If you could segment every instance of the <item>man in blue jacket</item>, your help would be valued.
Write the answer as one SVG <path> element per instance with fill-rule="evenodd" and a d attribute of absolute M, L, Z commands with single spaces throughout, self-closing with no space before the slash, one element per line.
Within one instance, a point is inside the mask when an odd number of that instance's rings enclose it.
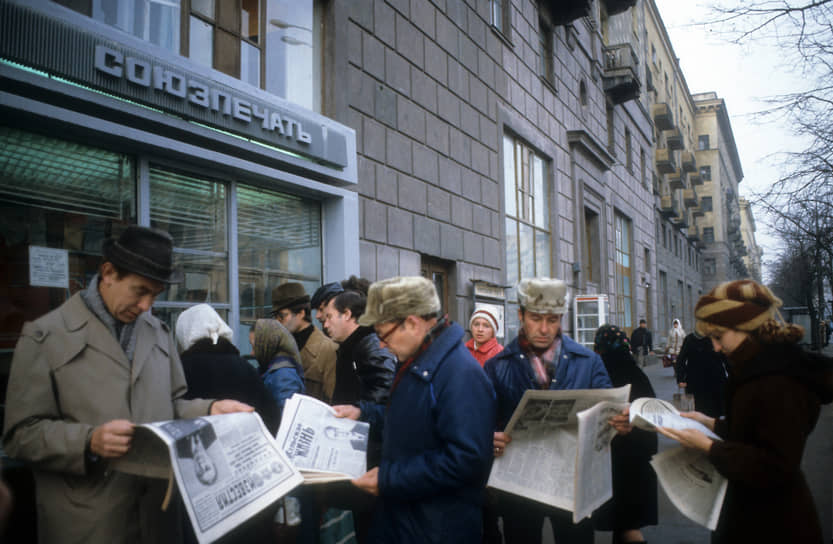
<path fill-rule="evenodd" d="M 572 389 L 610 388 L 612 385 L 601 358 L 562 333 L 562 316 L 566 313 L 568 305 L 567 285 L 561 280 L 547 278 L 523 279 L 518 286 L 520 330 L 518 336 L 499 354 L 485 363 L 484 368 L 496 391 L 498 405 L 497 426 L 498 432 L 494 433 L 494 456 L 500 457 L 511 440 L 503 431 L 525 391 L 529 389 L 559 390 Z M 517 543 L 530 544 L 541 543 L 544 517 L 550 518 L 555 541 L 559 544 L 592 544 L 594 539 L 592 524 L 588 518 L 574 525 L 570 513 L 513 494 L 499 493 L 499 509 L 503 519 L 504 535 L 507 544 Z"/>
<path fill-rule="evenodd" d="M 379 496 L 368 541 L 375 543 L 416 543 L 480 542 L 482 529 L 481 505 L 483 490 L 492 458 L 492 443 L 495 418 L 494 391 L 481 367 L 463 345 L 463 329 L 440 314 L 440 303 L 433 283 L 422 277 L 398 277 L 374 283 L 369 290 L 366 310 L 359 320 L 360 325 L 374 326 L 381 343 L 397 356 L 399 360 L 387 407 L 362 400 L 359 408 L 344 405 L 335 407 L 338 415 L 370 421 L 372 434 L 382 428 L 382 457 L 380 465 L 353 481 L 358 487 Z"/>

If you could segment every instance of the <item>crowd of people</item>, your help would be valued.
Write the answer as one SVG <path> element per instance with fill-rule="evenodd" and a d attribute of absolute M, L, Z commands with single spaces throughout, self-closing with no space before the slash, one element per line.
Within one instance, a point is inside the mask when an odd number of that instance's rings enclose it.
<path fill-rule="evenodd" d="M 474 309 L 466 330 L 443 314 L 434 284 L 423 277 L 395 277 L 371 283 L 357 277 L 323 285 L 310 296 L 301 283 L 285 282 L 271 291 L 272 317 L 257 320 L 250 329 L 251 356 L 247 359 L 232 342 L 232 330 L 209 304 L 193 305 L 177 317 L 174 334 L 149 311 L 156 297 L 182 277 L 173 265 L 172 239 L 166 232 L 133 225 L 103 246 L 104 262 L 88 287 L 42 318 L 25 325 L 14 354 L 8 388 L 3 443 L 7 453 L 32 467 L 36 487 L 39 542 L 119 543 L 196 541 L 182 508 L 160 509 L 167 483 L 109 470 L 107 463 L 128 453 L 136 423 L 256 410 L 271 433 L 277 431 L 285 401 L 295 393 L 305 393 L 333 406 L 337 416 L 370 423 L 366 473 L 352 481 L 301 487 L 227 536 L 227 542 L 520 543 L 540 543 L 546 518 L 556 543 L 593 544 L 595 530 L 612 531 L 615 543 L 645 542 L 641 528 L 657 524 L 657 481 L 648 461 L 657 451 L 657 434 L 631 427 L 627 409 L 607 421 L 617 433 L 612 442 L 613 498 L 588 518 L 573 523 L 571 513 L 527 498 L 485 487 L 492 464 L 514 446 L 505 428 L 526 390 L 598 389 L 631 385 L 631 399 L 656 396 L 643 368 L 655 347 L 644 319 L 630 337 L 610 323 L 597 329 L 593 351 L 570 339 L 561 326 L 569 305 L 568 284 L 555 278 L 525 278 L 517 286 L 519 332 L 503 346 L 497 341 L 502 323 L 487 307 Z M 696 411 L 682 413 L 712 429 L 722 440 L 716 441 L 695 430 L 659 430 L 688 448 L 701 450 L 730 482 L 714 542 L 822 542 L 818 516 L 799 464 L 806 439 L 818 420 L 821 405 L 833 401 L 833 364 L 830 359 L 803 351 L 797 343 L 804 331 L 783 322 L 777 312 L 780 302 L 767 288 L 748 279 L 721 284 L 697 302 L 695 331 L 687 336 L 675 318 L 665 349 L 681 388 L 694 395 Z M 350 512 L 347 534 L 327 534 L 332 512 Z M 313 324 L 314 310 L 324 332 Z"/>

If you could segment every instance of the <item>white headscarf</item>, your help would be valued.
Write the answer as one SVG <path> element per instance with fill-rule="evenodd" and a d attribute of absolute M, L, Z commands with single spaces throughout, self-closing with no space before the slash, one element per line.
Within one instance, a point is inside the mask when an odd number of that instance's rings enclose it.
<path fill-rule="evenodd" d="M 672 326 L 668 333 L 668 346 L 667 351 L 672 354 L 677 355 L 679 352 L 686 334 L 679 319 L 675 318 L 672 322 Z M 680 326 L 677 327 L 673 326 L 675 322 Z"/>
<path fill-rule="evenodd" d="M 205 304 L 198 304 L 182 312 L 176 322 L 176 337 L 181 353 L 189 348 L 197 341 L 203 338 L 211 338 L 213 343 L 217 344 L 219 337 L 232 341 L 232 330 L 217 313 L 212 306 Z"/>

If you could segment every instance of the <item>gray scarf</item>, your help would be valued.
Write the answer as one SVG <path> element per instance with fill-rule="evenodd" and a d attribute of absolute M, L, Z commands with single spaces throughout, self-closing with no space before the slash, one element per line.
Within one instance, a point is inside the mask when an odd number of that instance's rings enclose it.
<path fill-rule="evenodd" d="M 99 275 L 95 274 L 87 288 L 81 292 L 81 297 L 89 309 L 107 328 L 118 341 L 128 360 L 132 363 L 136 342 L 136 335 L 134 334 L 135 324 L 135 320 L 130 323 L 123 323 L 111 315 L 104 302 L 98 289 L 99 279 Z"/>

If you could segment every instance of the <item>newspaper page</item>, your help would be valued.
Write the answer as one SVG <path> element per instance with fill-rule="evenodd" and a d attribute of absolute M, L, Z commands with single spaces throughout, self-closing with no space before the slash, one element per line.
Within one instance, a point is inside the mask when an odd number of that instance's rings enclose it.
<path fill-rule="evenodd" d="M 607 422 L 612 417 L 620 413 L 629 406 L 627 402 L 617 403 L 606 401 L 598 403 L 592 407 L 577 414 L 578 422 L 578 440 L 577 461 L 575 477 L 575 506 L 573 512 L 573 522 L 576 523 L 586 517 L 612 497 L 612 471 L 610 451 L 611 442 L 618 432 Z"/>
<path fill-rule="evenodd" d="M 697 429 L 709 437 L 716 440 L 721 440 L 715 433 L 702 424 L 692 419 L 681 416 L 679 411 L 670 402 L 659 399 L 645 397 L 633 400 L 630 410 L 630 421 L 633 426 L 650 431 L 656 431 L 658 426 L 677 430 L 688 429 Z"/>
<path fill-rule="evenodd" d="M 652 457 L 651 464 L 657 475 L 659 483 L 671 501 L 680 512 L 695 522 L 712 530 L 716 528 L 728 484 L 727 479 L 720 474 L 708 459 L 705 453 L 690 448 L 676 447 L 657 454 Z"/>
<path fill-rule="evenodd" d="M 369 424 L 344 418 L 338 418 L 330 406 L 314 398 L 296 393 L 285 403 L 281 424 L 277 434 L 277 442 L 280 448 L 294 465 L 304 475 L 304 483 L 310 484 L 355 479 L 366 472 L 366 457 L 369 434 Z"/>
<path fill-rule="evenodd" d="M 575 494 L 576 482 L 583 486 L 585 482 L 576 478 L 577 473 L 585 473 L 584 459 L 578 457 L 579 430 L 578 413 L 589 408 L 602 401 L 626 403 L 630 392 L 630 385 L 614 389 L 558 390 L 526 390 L 505 430 L 513 439 L 501 457 L 495 459 L 488 482 L 488 486 L 572 512 L 576 511 Z M 588 495 L 595 497 L 603 493 L 595 490 Z"/>
<path fill-rule="evenodd" d="M 302 477 L 280 450 L 258 415 L 252 412 L 210 416 L 189 420 L 175 420 L 145 424 L 135 427 L 132 445 L 128 454 L 113 463 L 114 470 L 153 477 L 168 477 L 173 472 L 198 541 L 202 544 L 214 541 L 285 495 L 302 482 Z"/>

